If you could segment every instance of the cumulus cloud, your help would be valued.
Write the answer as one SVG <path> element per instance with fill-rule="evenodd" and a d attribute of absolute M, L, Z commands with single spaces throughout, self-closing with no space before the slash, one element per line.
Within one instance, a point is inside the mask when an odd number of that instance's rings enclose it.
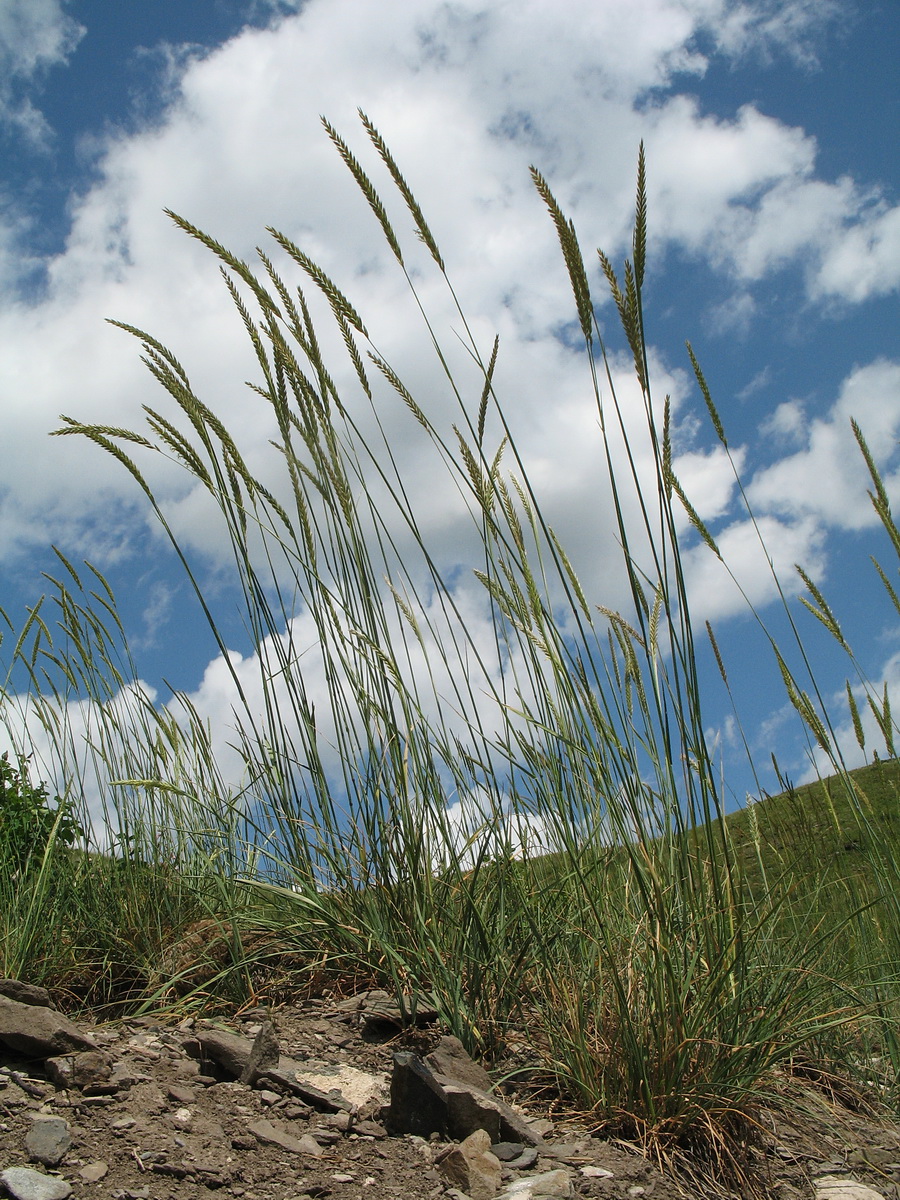
<path fill-rule="evenodd" d="M 593 599 L 615 606 L 623 594 L 610 570 L 618 556 L 587 362 L 572 342 L 575 309 L 551 225 L 528 180 L 527 163 L 536 161 L 577 223 L 583 246 L 627 249 L 636 146 L 643 135 L 648 145 L 655 245 L 679 245 L 745 282 L 809 255 L 809 288 L 856 301 L 891 286 L 892 211 L 851 182 L 817 180 L 815 140 L 748 105 L 729 120 L 706 113 L 696 99 L 666 90 L 708 66 L 701 45 L 738 56 L 755 45 L 803 47 L 828 18 L 825 8 L 797 0 L 748 4 L 714 0 L 579 0 L 558 11 L 537 0 L 487 6 L 394 0 L 389 11 L 354 0 L 313 0 L 303 5 L 278 4 L 271 27 L 248 28 L 204 57 L 175 56 L 168 105 L 149 130 L 105 136 L 94 185 L 74 202 L 66 249 L 46 264 L 46 288 L 37 300 L 11 296 L 0 319 L 5 361 L 3 402 L 17 430 L 18 452 L 4 475 L 2 552 L 8 559 L 52 538 L 108 563 L 127 550 L 129 528 L 145 513 L 122 467 L 90 446 L 45 438 L 60 412 L 114 426 L 135 424 L 142 404 L 166 404 L 126 335 L 101 322 L 108 315 L 151 331 L 184 360 L 198 393 L 234 432 L 252 469 L 271 477 L 273 420 L 242 384 L 259 373 L 209 254 L 166 222 L 162 207 L 173 208 L 248 259 L 272 223 L 318 260 L 363 312 L 375 347 L 389 359 L 446 437 L 459 414 L 404 281 L 368 209 L 318 123 L 323 111 L 348 138 L 381 189 L 407 252 L 410 273 L 441 337 L 472 412 L 482 383 L 459 344 L 460 317 L 357 123 L 357 104 L 380 126 L 428 215 L 485 358 L 496 330 L 502 345 L 494 383 L 512 419 L 523 459 Z M 459 496 L 435 487 L 441 460 L 396 396 L 382 382 L 375 396 L 380 427 L 402 455 L 411 504 L 444 565 L 464 561 L 472 519 Z M 225 561 L 228 548 L 208 499 L 172 464 L 155 455 L 143 464 L 179 537 L 213 564 Z M 57 3 L 13 4 L 31 73 L 67 54 L 77 33 Z M 734 482 L 722 454 L 687 449 L 677 464 L 703 516 L 727 521 Z M 624 362 L 614 370 L 632 431 L 641 417 L 640 400 Z M 654 357 L 656 394 L 672 393 L 677 423 L 685 382 Z M 753 302 L 743 287 L 730 318 L 734 326 L 754 320 Z M 772 510 L 791 502 L 790 482 L 772 478 Z M 812 542 L 798 501 L 793 538 L 799 550 Z M 638 451 L 638 478 L 653 487 L 652 462 L 646 445 Z M 334 367 L 337 383 L 358 398 L 351 367 Z M 379 434 L 371 412 L 353 411 L 368 436 Z M 728 537 L 742 561 L 749 555 L 736 525 Z M 277 263 L 294 284 L 298 273 L 280 256 Z M 488 439 L 499 442 L 499 424 L 489 416 Z"/>
<path fill-rule="evenodd" d="M 873 525 L 878 520 L 867 495 L 872 485 L 863 456 L 856 448 L 849 422 L 854 418 L 862 429 L 891 499 L 900 499 L 900 466 L 897 455 L 897 442 L 900 431 L 900 364 L 885 359 L 855 369 L 844 382 L 838 397 L 828 414 L 811 420 L 803 428 L 803 446 L 755 475 L 748 489 L 751 503 L 766 511 L 779 512 L 797 519 L 814 518 L 838 528 L 856 530 Z M 802 419 L 796 402 L 787 402 L 778 408 L 769 427 L 799 437 Z"/>
<path fill-rule="evenodd" d="M 35 147 L 45 142 L 50 132 L 47 122 L 28 94 L 28 87 L 37 81 L 49 68 L 64 63 L 84 33 L 85 29 L 64 12 L 62 0 L 4 0 L 0 7 L 0 126 L 4 125 L 23 136 Z"/>

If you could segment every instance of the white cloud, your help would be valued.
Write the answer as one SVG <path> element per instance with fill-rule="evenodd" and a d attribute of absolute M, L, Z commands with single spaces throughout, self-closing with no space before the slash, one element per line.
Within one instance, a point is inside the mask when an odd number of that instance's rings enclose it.
<path fill-rule="evenodd" d="M 691 547 L 684 556 L 686 578 L 693 622 L 698 624 L 706 620 L 712 621 L 747 613 L 749 604 L 758 611 L 779 596 L 776 576 L 789 596 L 800 590 L 793 564 L 800 563 L 813 579 L 821 578 L 825 568 L 824 546 L 825 534 L 821 524 L 811 519 L 783 521 L 771 516 L 759 516 L 756 521 L 741 519 L 714 533 L 721 560 L 703 543 Z"/>
<path fill-rule="evenodd" d="M 756 474 L 747 488 L 751 503 L 763 511 L 781 513 L 796 518 L 812 517 L 841 529 L 862 529 L 878 521 L 867 495 L 872 485 L 864 460 L 857 448 L 849 425 L 852 417 L 859 423 L 879 470 L 884 470 L 884 482 L 889 495 L 896 501 L 900 496 L 900 466 L 897 461 L 897 439 L 900 434 L 900 363 L 881 360 L 855 369 L 845 380 L 835 404 L 826 416 L 812 419 L 805 428 L 804 447 Z M 780 427 L 798 435 L 800 411 L 790 402 L 777 410 L 775 419 Z"/>
<path fill-rule="evenodd" d="M 40 145 L 49 136 L 49 128 L 43 116 L 23 90 L 51 67 L 63 63 L 74 49 L 84 32 L 83 28 L 64 12 L 62 0 L 0 0 L 0 125 L 5 123 L 15 129 L 34 145 Z"/>
<path fill-rule="evenodd" d="M 267 29 L 248 29 L 203 58 L 181 59 L 180 90 L 150 131 L 108 137 L 96 185 L 75 204 L 67 248 L 49 264 L 47 293 L 38 303 L 10 302 L 0 318 L 5 357 L 3 402 L 17 428 L 18 452 L 4 476 L 2 552 L 18 554 L 31 541 L 80 541 L 84 552 L 102 561 L 121 552 L 136 492 L 122 469 L 93 447 L 44 437 L 60 413 L 119 426 L 137 422 L 142 402 L 164 407 L 165 399 L 137 362 L 137 346 L 101 320 L 111 315 L 152 331 L 184 361 L 199 393 L 235 433 L 253 469 L 269 472 L 271 424 L 241 382 L 259 376 L 208 253 L 170 226 L 159 210 L 170 206 L 248 258 L 270 223 L 296 239 L 359 305 L 374 340 L 448 435 L 454 401 L 435 369 L 428 338 L 369 210 L 318 124 L 321 111 L 339 126 L 376 179 L 407 249 L 414 278 L 475 408 L 481 384 L 454 342 L 460 319 L 357 125 L 355 110 L 361 104 L 382 129 L 430 219 L 485 357 L 496 328 L 502 336 L 497 383 L 554 525 L 601 602 L 616 604 L 619 591 L 607 581 L 615 548 L 585 356 L 562 346 L 559 328 L 574 319 L 573 303 L 550 223 L 527 178 L 527 162 L 536 161 L 577 221 L 583 245 L 622 250 L 631 216 L 636 145 L 647 136 L 656 242 L 672 240 L 744 274 L 769 269 L 809 245 L 796 231 L 777 246 L 783 211 L 769 212 L 764 201 L 790 186 L 813 186 L 814 141 L 748 106 L 732 122 L 711 117 L 686 95 L 643 105 L 649 90 L 667 87 L 676 71 L 701 75 L 707 63 L 697 49 L 697 33 L 717 34 L 728 52 L 744 53 L 757 36 L 802 42 L 816 23 L 808 4 L 737 5 L 721 0 L 583 0 L 553 10 L 539 0 L 488 6 L 395 0 L 389 10 L 354 0 L 313 0 Z M 446 563 L 467 543 L 469 519 L 461 502 L 435 488 L 437 459 L 397 398 L 383 385 L 376 400 L 386 435 L 399 447 L 416 512 Z M 155 459 L 146 468 L 180 536 L 214 561 L 226 550 L 204 497 L 173 467 Z M 723 514 L 732 486 L 721 456 L 696 456 L 683 462 L 708 514 Z M 60 6 L 45 4 L 46 27 L 57 32 L 33 61 L 50 62 L 68 46 Z M 656 364 L 657 394 L 682 395 L 684 384 Z M 630 420 L 641 413 L 624 365 L 617 370 Z M 821 185 L 847 221 L 853 196 Z M 646 448 L 638 455 L 641 482 L 654 487 Z M 754 236 L 759 244 L 742 266 L 735 255 Z M 349 367 L 334 369 L 341 386 L 353 378 Z M 359 412 L 366 431 L 374 430 L 372 416 Z M 753 319 L 745 303 L 735 319 Z"/>

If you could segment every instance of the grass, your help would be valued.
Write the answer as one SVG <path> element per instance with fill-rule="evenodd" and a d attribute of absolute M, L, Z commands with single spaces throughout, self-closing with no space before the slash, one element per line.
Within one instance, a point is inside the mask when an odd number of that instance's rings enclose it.
<path fill-rule="evenodd" d="M 870 1079 L 876 1057 L 883 1096 L 896 1096 L 898 920 L 893 830 L 873 816 L 857 779 L 845 770 L 800 637 L 787 649 L 772 645 L 790 699 L 814 742 L 833 757 L 867 872 L 810 871 L 785 841 L 789 828 L 818 828 L 807 804 L 768 801 L 728 820 L 706 735 L 697 653 L 681 554 L 682 513 L 713 554 L 719 551 L 672 470 L 669 404 L 654 401 L 642 322 L 647 220 L 643 154 L 639 165 L 632 255 L 619 272 L 599 254 L 643 399 L 644 429 L 626 425 L 576 234 L 539 171 L 533 178 L 558 239 L 584 345 L 585 391 L 602 431 L 598 500 L 610 498 L 630 604 L 615 612 L 586 594 L 517 450 L 515 422 L 493 384 L 499 344 L 481 345 L 471 332 L 426 219 L 378 132 L 364 116 L 362 125 L 453 303 L 479 383 L 474 398 L 454 373 L 379 192 L 341 135 L 326 125 L 423 313 L 422 339 L 435 350 L 436 386 L 457 399 L 456 419 L 439 420 L 370 341 L 362 318 L 334 281 L 278 230 L 254 269 L 182 217 L 172 219 L 216 257 L 259 366 L 249 397 L 272 436 L 272 460 L 256 472 L 215 411 L 196 394 L 178 357 L 149 334 L 124 324 L 167 396 L 168 409 L 147 408 L 141 431 L 64 421 L 59 433 L 87 438 L 129 471 L 169 537 L 232 675 L 241 779 L 223 777 L 208 729 L 183 696 L 160 708 L 142 690 L 110 592 L 97 572 L 61 559 L 57 580 L 12 640 L 4 706 L 7 729 L 22 743 L 46 748 L 37 765 L 67 802 L 99 805 L 91 842 L 75 849 L 50 844 L 23 887 L 0 880 L 0 970 L 47 982 L 94 1006 L 224 1005 L 317 987 L 327 978 L 387 985 L 410 1012 L 427 1002 L 474 1053 L 502 1062 L 509 1030 L 526 1027 L 538 1070 L 600 1131 L 633 1138 L 662 1160 L 693 1156 L 740 1177 L 759 1107 L 773 1098 L 800 1058 Z M 258 676 L 245 691 L 201 575 L 171 528 L 143 467 L 161 452 L 210 496 L 230 545 Z M 433 443 L 450 494 L 464 497 L 481 548 L 466 577 L 480 583 L 480 605 L 463 607 L 454 569 L 444 575 L 409 503 L 402 454 L 384 438 L 378 412 L 395 402 Z M 894 727 L 888 701 L 861 679 L 847 693 L 869 705 L 889 745 Z M 894 549 L 900 541 L 873 465 L 873 501 Z M 841 640 L 826 598 L 806 579 L 812 611 Z M 718 437 L 728 443 L 700 367 L 691 357 Z M 641 452 L 655 465 L 651 491 L 635 464 Z"/>

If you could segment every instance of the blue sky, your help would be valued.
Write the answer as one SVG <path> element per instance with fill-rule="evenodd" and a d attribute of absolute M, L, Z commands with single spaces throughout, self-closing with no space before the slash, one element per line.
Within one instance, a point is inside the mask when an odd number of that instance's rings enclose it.
<path fill-rule="evenodd" d="M 602 0 L 437 3 L 433 0 L 161 1 L 145 4 L 50 0 L 0 0 L 0 387 L 8 446 L 0 496 L 0 605 L 18 620 L 41 591 L 51 543 L 102 568 L 117 589 L 143 677 L 164 696 L 163 679 L 188 692 L 211 720 L 227 726 L 229 693 L 183 581 L 122 470 L 76 439 L 47 439 L 61 414 L 127 427 L 161 397 L 139 363 L 137 345 L 103 322 L 108 315 L 148 329 L 174 350 L 231 427 L 261 456 L 267 434 L 253 425 L 241 387 L 249 369 L 213 261 L 169 224 L 161 209 L 171 207 L 248 257 L 270 223 L 297 238 L 352 295 L 389 357 L 427 387 L 422 342 L 367 212 L 318 123 L 324 112 L 364 154 L 355 108 L 362 105 L 382 131 L 425 207 L 467 311 L 487 340 L 502 332 L 501 388 L 515 401 L 524 454 L 543 480 L 548 508 L 595 603 L 622 603 L 609 574 L 610 528 L 595 508 L 596 448 L 583 362 L 559 335 L 572 313 L 551 226 L 528 180 L 528 164 L 539 166 L 577 227 L 585 253 L 600 245 L 617 261 L 627 252 L 638 141 L 647 144 L 651 235 L 646 304 L 657 396 L 674 396 L 679 476 L 751 597 L 779 628 L 772 587 L 689 372 L 683 341 L 691 339 L 706 372 L 746 485 L 787 588 L 796 592 L 795 560 L 826 590 L 866 671 L 877 684 L 900 677 L 900 628 L 871 580 L 866 555 L 881 552 L 848 426 L 851 414 L 863 425 L 895 501 L 900 493 L 900 358 L 897 347 L 900 256 L 898 165 L 900 6 L 893 0 Z M 739 694 L 748 737 L 762 763 L 773 750 L 794 779 L 809 769 L 776 676 L 732 587 L 687 537 L 686 546 L 698 620 L 713 620 Z M 153 482 L 240 641 L 233 597 L 211 516 L 177 472 L 161 470 Z M 464 515 L 434 489 L 427 465 L 412 464 L 410 488 L 447 570 L 465 561 Z M 737 800 L 750 785 L 714 677 L 707 710 Z M 828 696 L 842 688 L 846 667 L 808 625 Z M 411 436 L 401 412 L 387 421 L 400 446 Z M 611 309 L 605 300 L 597 310 L 615 349 Z M 604 297 L 599 269 L 592 266 L 596 298 Z"/>

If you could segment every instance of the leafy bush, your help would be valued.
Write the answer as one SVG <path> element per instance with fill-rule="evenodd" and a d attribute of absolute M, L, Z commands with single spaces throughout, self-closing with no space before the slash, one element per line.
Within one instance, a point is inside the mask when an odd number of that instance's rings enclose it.
<path fill-rule="evenodd" d="M 0 758 L 0 861 L 12 870 L 24 870 L 32 863 L 39 863 L 51 844 L 70 847 L 84 835 L 84 830 L 75 817 L 71 805 L 55 797 L 51 800 L 45 783 L 34 785 L 29 781 L 26 760 L 20 758 L 15 766 L 10 760 L 7 751 Z"/>

